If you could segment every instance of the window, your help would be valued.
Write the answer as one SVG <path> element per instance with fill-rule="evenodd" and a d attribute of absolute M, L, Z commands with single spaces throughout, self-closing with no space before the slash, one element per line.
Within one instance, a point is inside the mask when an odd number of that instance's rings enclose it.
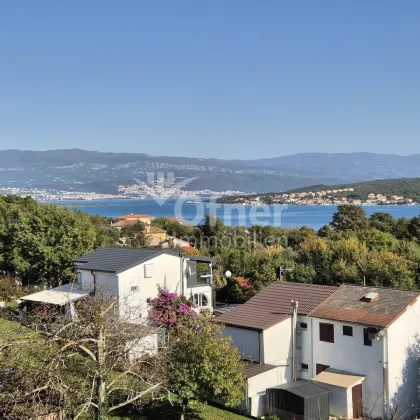
<path fill-rule="evenodd" d="M 330 367 L 329 365 L 318 364 L 317 362 L 316 367 L 316 373 L 317 375 L 321 373 Z"/>
<path fill-rule="evenodd" d="M 343 335 L 348 336 L 353 336 L 353 327 L 349 326 L 343 326 Z"/>
<path fill-rule="evenodd" d="M 306 330 L 307 328 L 307 323 L 303 322 L 300 322 L 300 328 Z"/>
<path fill-rule="evenodd" d="M 131 286 L 130 290 L 133 292 L 137 292 L 138 290 L 138 286 Z"/>
<path fill-rule="evenodd" d="M 319 324 L 320 332 L 320 341 L 328 342 L 330 343 L 334 343 L 334 326 L 333 324 L 325 323 L 321 323 Z"/>
<path fill-rule="evenodd" d="M 308 368 L 308 364 L 302 363 L 301 362 L 301 366 L 302 370 L 308 370 L 309 366 Z"/>
<path fill-rule="evenodd" d="M 206 295 L 201 293 L 199 293 L 193 295 L 193 305 L 200 308 L 200 307 L 204 307 L 208 306 L 208 299 Z"/>
<path fill-rule="evenodd" d="M 367 346 L 372 346 L 372 343 L 371 332 L 369 328 L 365 328 L 363 332 L 364 332 L 364 345 Z"/>
<path fill-rule="evenodd" d="M 149 263 L 144 265 L 144 276 L 145 278 L 149 278 L 153 277 L 154 273 L 154 265 L 153 263 Z"/>

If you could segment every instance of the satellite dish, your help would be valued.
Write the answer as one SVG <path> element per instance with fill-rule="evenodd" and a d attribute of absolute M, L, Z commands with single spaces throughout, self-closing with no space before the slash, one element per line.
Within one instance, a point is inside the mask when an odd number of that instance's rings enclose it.
<path fill-rule="evenodd" d="M 227 270 L 225 273 L 225 276 L 228 278 L 230 278 L 232 275 L 231 271 Z"/>

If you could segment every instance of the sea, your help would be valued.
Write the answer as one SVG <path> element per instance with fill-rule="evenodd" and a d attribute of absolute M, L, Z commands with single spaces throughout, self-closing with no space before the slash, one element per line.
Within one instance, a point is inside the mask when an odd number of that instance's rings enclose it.
<path fill-rule="evenodd" d="M 150 199 L 114 199 L 110 200 L 71 200 L 53 202 L 74 210 L 80 210 L 92 215 L 96 214 L 113 218 L 130 213 L 139 214 L 145 214 L 157 217 L 174 217 L 185 220 L 187 223 L 196 225 L 201 223 L 204 219 L 206 214 L 213 214 L 220 218 L 225 224 L 233 226 L 249 226 L 257 224 L 265 226 L 296 227 L 307 226 L 317 229 L 329 223 L 338 207 L 331 205 L 270 205 L 253 206 L 231 205 L 223 205 L 200 200 L 182 199 L 162 199 L 158 200 Z M 384 205 L 363 206 L 368 216 L 376 212 L 388 212 L 396 218 L 411 218 L 420 215 L 420 205 Z"/>

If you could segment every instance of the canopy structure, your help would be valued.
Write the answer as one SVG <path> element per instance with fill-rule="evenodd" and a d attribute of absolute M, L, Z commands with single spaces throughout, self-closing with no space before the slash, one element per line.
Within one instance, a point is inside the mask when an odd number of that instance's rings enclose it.
<path fill-rule="evenodd" d="M 347 389 L 359 384 L 364 380 L 364 376 L 351 373 L 343 371 L 336 370 L 329 368 L 314 377 L 312 380 L 316 382 L 335 386 Z"/>
<path fill-rule="evenodd" d="M 329 391 L 323 387 L 310 381 L 302 380 L 298 380 L 293 382 L 289 382 L 285 384 L 271 388 L 266 389 L 266 404 L 267 413 L 271 415 L 275 415 L 282 419 L 289 420 L 329 420 Z"/>
<path fill-rule="evenodd" d="M 57 305 L 59 306 L 63 306 L 72 302 L 76 301 L 89 295 L 90 291 L 82 290 L 81 285 L 69 283 L 52 289 L 38 292 L 25 296 L 20 299 L 23 301 L 36 302 L 40 303 Z"/>

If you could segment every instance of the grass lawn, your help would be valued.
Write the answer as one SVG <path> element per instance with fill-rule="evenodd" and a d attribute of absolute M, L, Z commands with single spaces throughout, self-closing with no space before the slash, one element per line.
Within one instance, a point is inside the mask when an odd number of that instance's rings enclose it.
<path fill-rule="evenodd" d="M 173 406 L 167 401 L 140 414 L 128 414 L 112 417 L 112 420 L 155 420 L 159 419 L 166 420 L 176 420 L 180 419 L 181 409 L 180 405 L 175 402 Z M 186 416 L 186 420 L 249 420 L 249 418 L 224 410 L 208 405 L 193 402 L 189 405 Z"/>

